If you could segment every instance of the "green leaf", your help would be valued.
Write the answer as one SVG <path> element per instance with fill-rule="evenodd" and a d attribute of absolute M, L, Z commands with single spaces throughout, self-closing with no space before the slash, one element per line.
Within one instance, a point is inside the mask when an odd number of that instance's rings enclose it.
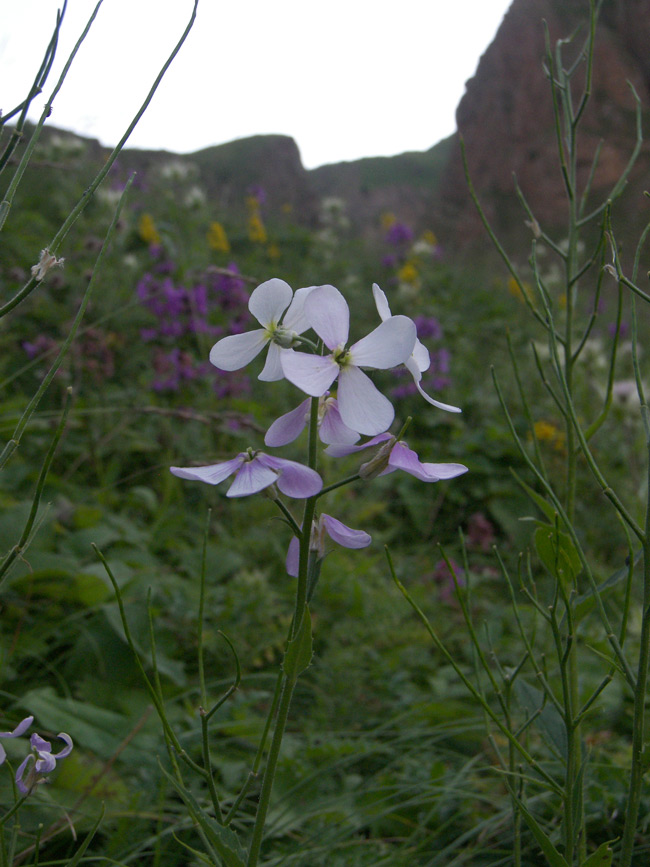
<path fill-rule="evenodd" d="M 618 569 L 605 580 L 598 585 L 597 591 L 603 600 L 616 586 L 627 579 L 629 574 L 630 566 L 627 564 Z M 577 598 L 575 605 L 575 616 L 582 618 L 592 609 L 595 603 L 595 594 L 593 590 L 589 590 Z M 639 548 L 634 554 L 633 563 L 634 567 L 640 562 L 643 555 L 643 549 Z"/>
<path fill-rule="evenodd" d="M 575 579 L 582 569 L 582 565 L 577 551 L 569 535 L 548 524 L 539 523 L 534 535 L 535 545 L 538 555 L 551 574 L 562 581 L 568 587 Z"/>
<path fill-rule="evenodd" d="M 313 653 L 311 619 L 308 606 L 305 606 L 300 624 L 296 635 L 288 644 L 283 663 L 283 670 L 290 683 L 294 684 L 301 673 L 310 665 Z"/>
<path fill-rule="evenodd" d="M 544 704 L 544 693 L 523 680 L 516 680 L 515 685 L 515 691 L 518 701 L 529 717 L 534 717 L 534 724 L 550 747 L 566 762 L 568 748 L 566 730 L 564 723 L 556 707 L 548 702 Z"/>
<path fill-rule="evenodd" d="M 610 847 L 611 843 L 616 842 L 613 840 L 604 843 L 583 862 L 581 863 L 580 867 L 611 867 L 613 856 L 613 851 Z"/>
<path fill-rule="evenodd" d="M 551 504 L 546 502 L 542 496 L 536 492 L 527 484 L 521 479 L 515 471 L 511 469 L 511 473 L 519 484 L 538 507 L 546 516 L 550 522 L 554 522 L 557 513 L 555 508 Z"/>
<path fill-rule="evenodd" d="M 67 862 L 66 867 L 77 867 L 96 833 L 103 817 L 104 813 L 104 806 L 102 805 L 100 814 L 94 825 L 77 851 L 71 860 Z"/>
<path fill-rule="evenodd" d="M 109 759 L 120 747 L 123 741 L 132 730 L 134 721 L 126 715 L 70 698 L 57 696 L 52 687 L 48 686 L 26 692 L 21 698 L 19 704 L 35 716 L 40 727 L 69 733 L 74 740 L 104 759 Z M 146 736 L 141 733 L 138 737 L 140 750 L 146 748 L 156 749 L 150 738 L 147 744 Z M 129 745 L 126 756 L 135 755 L 135 749 Z"/>
<path fill-rule="evenodd" d="M 170 774 L 164 768 L 160 768 L 185 803 L 193 820 L 199 824 L 209 842 L 222 859 L 226 867 L 246 867 L 246 854 L 236 833 L 229 827 L 221 825 L 204 811 L 190 792 L 185 788 Z"/>
<path fill-rule="evenodd" d="M 551 840 L 524 805 L 522 801 L 511 791 L 521 812 L 523 817 L 551 867 L 569 867 L 568 863 L 558 851 L 553 844 Z"/>

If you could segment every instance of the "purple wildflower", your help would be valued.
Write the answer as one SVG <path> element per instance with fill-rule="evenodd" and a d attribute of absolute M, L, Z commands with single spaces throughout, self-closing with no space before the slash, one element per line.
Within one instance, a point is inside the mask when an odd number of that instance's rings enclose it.
<path fill-rule="evenodd" d="M 218 484 L 232 475 L 236 476 L 225 496 L 231 497 L 242 497 L 257 493 L 275 483 L 280 491 L 288 496 L 302 499 L 316 495 L 322 489 L 322 479 L 315 470 L 294 461 L 270 456 L 262 452 L 249 449 L 238 454 L 234 459 L 212 465 L 192 468 L 170 467 L 171 472 L 177 477 L 190 480 L 195 480 L 214 485 Z"/>
<path fill-rule="evenodd" d="M 19 737 L 26 732 L 33 722 L 34 717 L 30 715 L 25 718 L 11 731 L 0 732 L 0 739 L 5 738 L 14 738 Z M 0 742 L 0 765 L 2 765 L 6 758 L 6 752 L 2 744 Z"/>
<path fill-rule="evenodd" d="M 73 742 L 68 734 L 61 732 L 58 736 L 66 745 L 59 753 L 52 753 L 52 745 L 35 733 L 31 736 L 30 740 L 32 751 L 23 761 L 18 768 L 16 774 L 16 785 L 23 795 L 28 795 L 36 785 L 45 782 L 47 777 L 55 768 L 57 762 L 67 757 L 73 749 Z"/>
<path fill-rule="evenodd" d="M 351 528 L 329 515 L 323 513 L 313 522 L 310 543 L 310 551 L 316 554 L 317 559 L 322 560 L 326 554 L 325 535 L 341 546 L 352 549 L 358 549 L 369 546 L 372 540 L 370 535 L 364 531 Z M 287 573 L 293 577 L 297 577 L 299 570 L 299 540 L 295 536 L 291 539 L 286 560 Z"/>

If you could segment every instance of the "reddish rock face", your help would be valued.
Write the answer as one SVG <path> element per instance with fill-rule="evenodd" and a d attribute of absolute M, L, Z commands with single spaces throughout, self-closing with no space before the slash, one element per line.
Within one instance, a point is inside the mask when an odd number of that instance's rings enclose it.
<path fill-rule="evenodd" d="M 567 201 L 559 165 L 550 88 L 545 68 L 545 42 L 543 20 L 547 23 L 553 52 L 557 41 L 582 24 L 579 34 L 565 50 L 565 67 L 577 58 L 586 35 L 585 20 L 587 4 L 578 0 L 514 0 L 492 44 L 482 57 L 457 110 L 458 131 L 464 138 L 471 177 L 494 227 L 502 230 L 525 218 L 514 201 L 513 173 L 539 222 L 552 226 L 562 221 Z M 613 186 L 626 165 L 635 143 L 634 99 L 626 81 L 632 82 L 646 110 L 650 103 L 650 0 L 612 0 L 606 3 L 597 30 L 591 100 L 582 121 L 579 151 L 579 185 L 585 184 L 598 143 L 604 140 L 594 180 L 594 192 L 602 194 Z M 459 148 L 454 149 L 443 180 L 438 206 L 446 228 L 469 243 L 483 232 L 467 192 Z M 638 182 L 647 173 L 649 150 L 645 147 L 634 176 Z M 574 79 L 576 104 L 587 66 L 582 62 Z M 644 189 L 636 184 L 639 201 Z"/>

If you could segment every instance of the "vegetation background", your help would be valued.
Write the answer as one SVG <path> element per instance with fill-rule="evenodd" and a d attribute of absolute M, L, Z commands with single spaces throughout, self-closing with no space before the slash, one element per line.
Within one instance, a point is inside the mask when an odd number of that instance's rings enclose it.
<path fill-rule="evenodd" d="M 272 275 L 296 287 L 328 282 L 345 292 L 357 323 L 378 322 L 370 288 L 377 281 L 390 297 L 393 312 L 412 316 L 433 360 L 424 384 L 442 400 L 464 408 L 458 418 L 425 405 L 406 380 L 382 373 L 376 379 L 395 403 L 398 423 L 413 415 L 408 440 L 424 460 L 463 462 L 470 472 L 453 482 L 427 486 L 399 473 L 335 495 L 337 514 L 348 524 L 371 531 L 374 544 L 360 553 L 337 548 L 326 560 L 314 605 L 315 657 L 300 681 L 276 780 L 264 863 L 307 865 L 512 864 L 509 792 L 498 773 L 482 714 L 394 587 L 382 549 L 389 544 L 402 579 L 461 664 L 471 673 L 475 662 L 446 556 L 455 565 L 488 645 L 505 664 L 515 664 L 516 627 L 493 545 L 516 574 L 519 554 L 533 545 L 535 508 L 512 474 L 534 484 L 499 406 L 488 368 L 495 367 L 520 438 L 539 446 L 551 475 L 565 464 L 566 442 L 557 408 L 536 379 L 525 291 L 490 252 L 459 183 L 456 136 L 423 153 L 302 171 L 294 143 L 282 137 L 258 137 L 187 156 L 125 151 L 65 241 L 65 261 L 1 328 L 2 429 L 8 437 L 67 334 L 90 279 L 117 202 L 133 170 L 135 177 L 93 290 L 81 329 L 4 474 L 0 549 L 11 550 L 28 519 L 37 478 L 70 385 L 74 402 L 47 481 L 35 534 L 3 584 L 0 669 L 5 706 L 13 717 L 32 713 L 49 728 L 72 733 L 76 750 L 20 814 L 24 856 L 41 824 L 46 842 L 40 863 L 66 863 L 75 847 L 65 814 L 81 835 L 94 824 L 103 801 L 106 815 L 92 847 L 113 863 L 187 864 L 194 833 L 183 807 L 160 768 L 167 758 L 160 727 L 126 644 L 113 591 L 91 545 L 101 548 L 120 586 L 143 661 L 150 660 L 147 604 L 153 605 L 158 671 L 170 721 L 189 750 L 199 744 L 197 646 L 201 546 L 208 508 L 212 511 L 207 551 L 207 605 L 202 638 L 209 692 L 217 697 L 233 682 L 233 659 L 219 629 L 235 644 L 245 677 L 213 722 L 212 760 L 227 801 L 234 798 L 249 774 L 273 691 L 291 608 L 292 585 L 283 568 L 287 542 L 263 497 L 227 502 L 223 490 L 182 483 L 167 468 L 219 460 L 261 442 L 265 429 L 296 400 L 287 384 L 276 384 L 271 401 L 254 368 L 226 375 L 206 363 L 210 347 L 221 334 L 249 328 L 249 291 Z M 516 0 L 458 112 L 472 174 L 514 257 L 525 273 L 530 233 L 502 174 L 516 168 L 524 195 L 551 220 L 549 232 L 561 244 L 561 202 L 550 160 L 549 130 L 527 87 L 536 75 L 543 86 L 538 7 L 544 5 L 551 29 L 568 27 L 586 4 Z M 47 127 L 17 193 L 0 250 L 0 290 L 9 298 L 24 284 L 46 238 L 52 237 L 108 155 L 97 143 Z M 616 298 L 604 290 L 579 396 L 586 414 L 599 398 L 612 332 L 622 339 L 610 421 L 593 446 L 618 488 L 633 501 L 643 494 L 643 432 L 632 390 L 629 300 L 617 320 Z M 634 107 L 616 75 L 630 69 L 642 94 L 649 81 L 630 46 L 632 25 L 614 2 L 604 5 L 586 155 L 601 133 L 613 133 L 593 195 L 609 184 L 610 171 L 634 145 Z M 631 723 L 630 700 L 620 687 L 610 686 L 588 737 L 599 758 L 586 785 L 586 822 L 595 844 L 621 835 Z M 583 466 L 577 514 L 598 575 L 604 580 L 625 565 L 629 546 Z M 649 162 L 646 148 L 614 213 L 626 258 L 647 210 L 641 184 Z M 507 113 L 505 84 L 518 109 L 519 137 L 505 124 L 499 149 L 471 106 L 497 104 Z M 511 372 L 507 333 L 519 359 L 535 421 L 516 408 L 517 383 Z M 643 796 L 637 844 L 639 866 L 650 849 L 648 798 Z M 545 863 L 525 831 L 525 864 Z M 518 91 L 499 57 L 525 70 Z M 238 821 L 244 831 L 254 812 L 254 789 Z M 559 281 L 550 255 L 542 266 L 548 286 Z M 540 796 L 538 812 L 553 828 L 554 818 Z M 599 638 L 586 631 L 581 640 L 603 653 Z M 541 593 L 548 578 L 536 572 Z"/>

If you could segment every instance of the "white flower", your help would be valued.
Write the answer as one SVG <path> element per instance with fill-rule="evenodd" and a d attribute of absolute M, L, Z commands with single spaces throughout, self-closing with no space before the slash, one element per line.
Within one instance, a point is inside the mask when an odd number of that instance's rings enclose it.
<path fill-rule="evenodd" d="M 250 311 L 263 328 L 254 331 L 228 336 L 218 341 L 211 349 L 210 362 L 220 370 L 231 371 L 242 369 L 261 352 L 268 343 L 269 347 L 265 365 L 258 378 L 263 381 L 274 381 L 284 378 L 279 358 L 281 347 L 290 347 L 297 337 L 310 326 L 303 316 L 304 302 L 314 287 L 301 288 L 294 294 L 290 286 L 282 279 L 274 278 L 259 285 L 251 294 L 248 306 Z"/>
<path fill-rule="evenodd" d="M 286 378 L 310 396 L 321 397 L 338 377 L 337 401 L 341 419 L 348 428 L 363 434 L 374 435 L 385 431 L 393 421 L 395 411 L 387 398 L 380 393 L 360 367 L 388 369 L 405 362 L 413 350 L 416 338 L 416 328 L 411 320 L 403 316 L 395 316 L 383 322 L 363 339 L 347 348 L 349 329 L 349 308 L 342 294 L 333 285 L 314 287 L 304 304 L 304 317 L 332 353 L 326 356 L 310 355 L 290 349 L 282 351 L 280 358 L 282 369 Z"/>
<path fill-rule="evenodd" d="M 412 376 L 417 389 L 427 402 L 441 409 L 456 413 L 463 411 L 460 408 L 440 402 L 430 397 L 421 387 L 422 372 L 426 371 L 430 365 L 430 357 L 427 348 L 416 338 L 415 345 L 409 358 L 403 363 Z M 373 284 L 373 295 L 378 312 L 382 321 L 388 320 L 392 314 L 385 294 L 377 284 Z"/>

